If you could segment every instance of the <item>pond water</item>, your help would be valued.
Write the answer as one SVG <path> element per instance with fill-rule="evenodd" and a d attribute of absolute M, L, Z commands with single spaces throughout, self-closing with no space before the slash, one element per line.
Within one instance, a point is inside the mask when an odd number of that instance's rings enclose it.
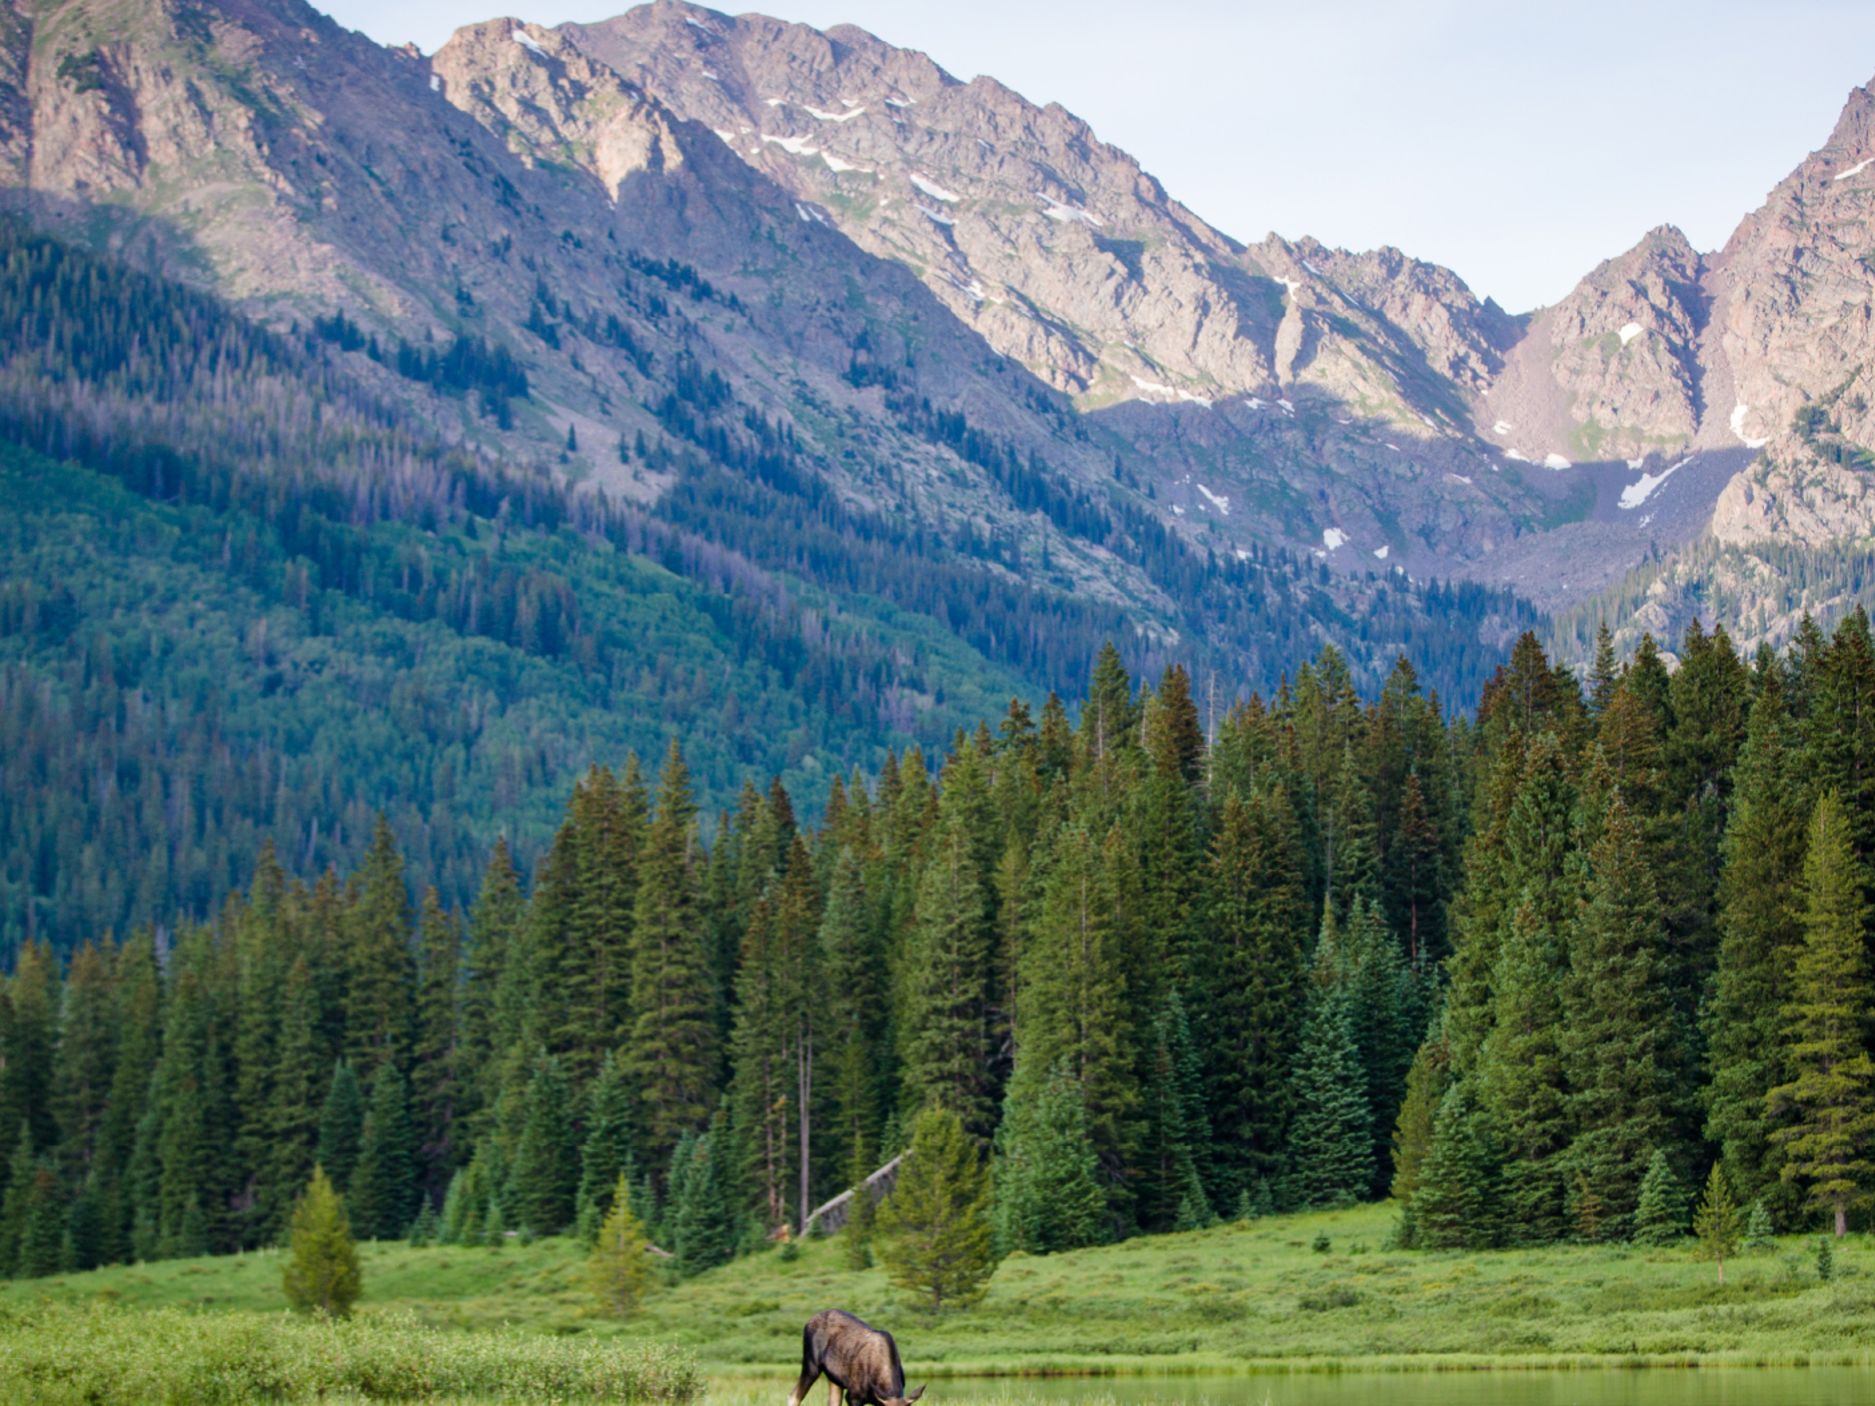
<path fill-rule="evenodd" d="M 1737 1368 L 1307 1374 L 1268 1374 L 1223 1376 L 994 1380 L 940 1379 L 934 1382 L 923 1406 L 995 1406 L 1875 1406 L 1875 1367 Z"/>

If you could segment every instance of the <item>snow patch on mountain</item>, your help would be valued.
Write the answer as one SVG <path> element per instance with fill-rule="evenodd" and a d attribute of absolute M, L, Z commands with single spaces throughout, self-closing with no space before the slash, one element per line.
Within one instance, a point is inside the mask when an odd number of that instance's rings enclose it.
<path fill-rule="evenodd" d="M 1550 452 L 1545 457 L 1543 463 L 1545 467 L 1554 471 L 1566 470 L 1572 467 L 1572 461 L 1556 452 Z"/>
<path fill-rule="evenodd" d="M 1215 493 L 1202 483 L 1197 483 L 1197 489 L 1223 516 L 1228 516 L 1230 512 L 1230 500 L 1228 496 L 1222 496 Z"/>
<path fill-rule="evenodd" d="M 1130 378 L 1138 389 L 1148 394 L 1160 395 L 1200 405 L 1208 408 L 1214 403 L 1211 399 L 1198 394 L 1142 378 L 1136 374 L 1131 374 Z"/>
<path fill-rule="evenodd" d="M 1323 530 L 1322 538 L 1324 545 L 1328 551 L 1338 550 L 1347 543 L 1349 539 L 1347 533 L 1336 527 L 1331 527 Z"/>
<path fill-rule="evenodd" d="M 804 110 L 818 120 L 842 123 L 864 114 L 866 107 L 855 107 L 843 113 L 835 113 L 823 111 L 813 107 L 804 105 Z"/>
<path fill-rule="evenodd" d="M 1729 420 L 1729 425 L 1733 433 L 1747 448 L 1754 449 L 1760 448 L 1768 443 L 1768 436 L 1751 436 L 1746 431 L 1745 422 L 1750 412 L 1749 406 L 1742 401 L 1735 404 Z"/>
<path fill-rule="evenodd" d="M 511 32 L 514 42 L 538 57 L 547 58 L 546 50 L 535 40 L 523 30 L 517 27 Z"/>
<path fill-rule="evenodd" d="M 1103 222 L 1089 212 L 1054 201 L 1050 199 L 1043 212 L 1046 217 L 1057 222 L 1079 222 L 1094 227 L 1102 227 Z"/>
<path fill-rule="evenodd" d="M 1373 555 L 1376 559 L 1383 560 L 1387 559 L 1390 554 L 1390 545 L 1384 544 L 1373 551 Z"/>
<path fill-rule="evenodd" d="M 811 156 L 819 154 L 819 149 L 810 144 L 810 139 L 805 137 L 781 137 L 765 134 L 761 134 L 761 141 L 779 146 L 790 154 L 798 156 Z"/>
<path fill-rule="evenodd" d="M 1856 165 L 1836 175 L 1832 179 L 1836 181 L 1841 181 L 1859 174 L 1875 162 L 1875 157 L 1865 158 L 1865 159 Z"/>
<path fill-rule="evenodd" d="M 909 176 L 910 183 L 918 190 L 933 199 L 946 203 L 955 203 L 961 200 L 959 196 L 947 190 L 928 178 L 915 173 Z"/>
<path fill-rule="evenodd" d="M 1618 503 L 1620 510 L 1631 510 L 1640 507 L 1675 471 L 1691 462 L 1690 457 L 1676 462 L 1657 474 L 1645 474 L 1635 483 L 1624 488 Z"/>
<path fill-rule="evenodd" d="M 1644 330 L 1639 323 L 1630 321 L 1621 328 L 1618 334 L 1622 347 L 1626 346 L 1636 338 L 1642 335 Z"/>

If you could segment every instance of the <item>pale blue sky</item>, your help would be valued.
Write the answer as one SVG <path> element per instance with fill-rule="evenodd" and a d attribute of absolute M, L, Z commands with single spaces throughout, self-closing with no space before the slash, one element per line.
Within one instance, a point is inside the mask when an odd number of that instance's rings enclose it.
<path fill-rule="evenodd" d="M 1825 141 L 1848 90 L 1875 77 L 1875 4 L 1867 0 L 1497 0 L 1132 0 L 946 0 L 773 0 L 763 12 L 824 27 L 851 21 L 900 46 L 922 49 L 960 78 L 987 72 L 1037 102 L 1058 101 L 1089 121 L 1102 138 L 1131 152 L 1178 198 L 1229 235 L 1252 240 L 1270 230 L 1357 249 L 1385 243 L 1453 267 L 1477 290 L 1516 312 L 1558 299 L 1598 261 L 1622 251 L 1657 223 L 1678 223 L 1699 248 L 1713 250 L 1799 159 Z M 435 49 L 456 25 L 493 17 L 470 0 L 327 0 L 321 8 L 378 39 Z M 594 20 L 620 11 L 622 0 L 506 0 L 530 21 Z"/>

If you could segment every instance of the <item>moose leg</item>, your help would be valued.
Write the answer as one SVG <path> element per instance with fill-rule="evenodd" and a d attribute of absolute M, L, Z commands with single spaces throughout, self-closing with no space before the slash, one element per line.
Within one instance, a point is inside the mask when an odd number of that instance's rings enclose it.
<path fill-rule="evenodd" d="M 803 1406 L 807 1398 L 807 1394 L 820 1374 L 819 1365 L 810 1357 L 804 1357 L 801 1375 L 798 1382 L 789 1397 L 788 1406 Z"/>
<path fill-rule="evenodd" d="M 841 1386 L 829 1377 L 829 1401 L 828 1406 L 841 1406 Z"/>

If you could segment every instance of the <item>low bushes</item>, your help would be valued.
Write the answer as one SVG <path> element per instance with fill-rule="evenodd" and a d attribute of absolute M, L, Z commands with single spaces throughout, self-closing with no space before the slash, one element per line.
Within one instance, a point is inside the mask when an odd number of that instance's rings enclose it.
<path fill-rule="evenodd" d="M 228 1406 L 347 1397 L 369 1401 L 425 1401 L 465 1397 L 488 1402 L 599 1401 L 651 1406 L 688 1406 L 700 1396 L 703 1383 L 693 1359 L 670 1348 L 497 1331 L 463 1332 L 426 1328 L 407 1316 L 378 1316 L 344 1322 L 277 1315 L 48 1306 L 0 1311 L 0 1400 L 109 1406 L 120 1403 Z"/>

